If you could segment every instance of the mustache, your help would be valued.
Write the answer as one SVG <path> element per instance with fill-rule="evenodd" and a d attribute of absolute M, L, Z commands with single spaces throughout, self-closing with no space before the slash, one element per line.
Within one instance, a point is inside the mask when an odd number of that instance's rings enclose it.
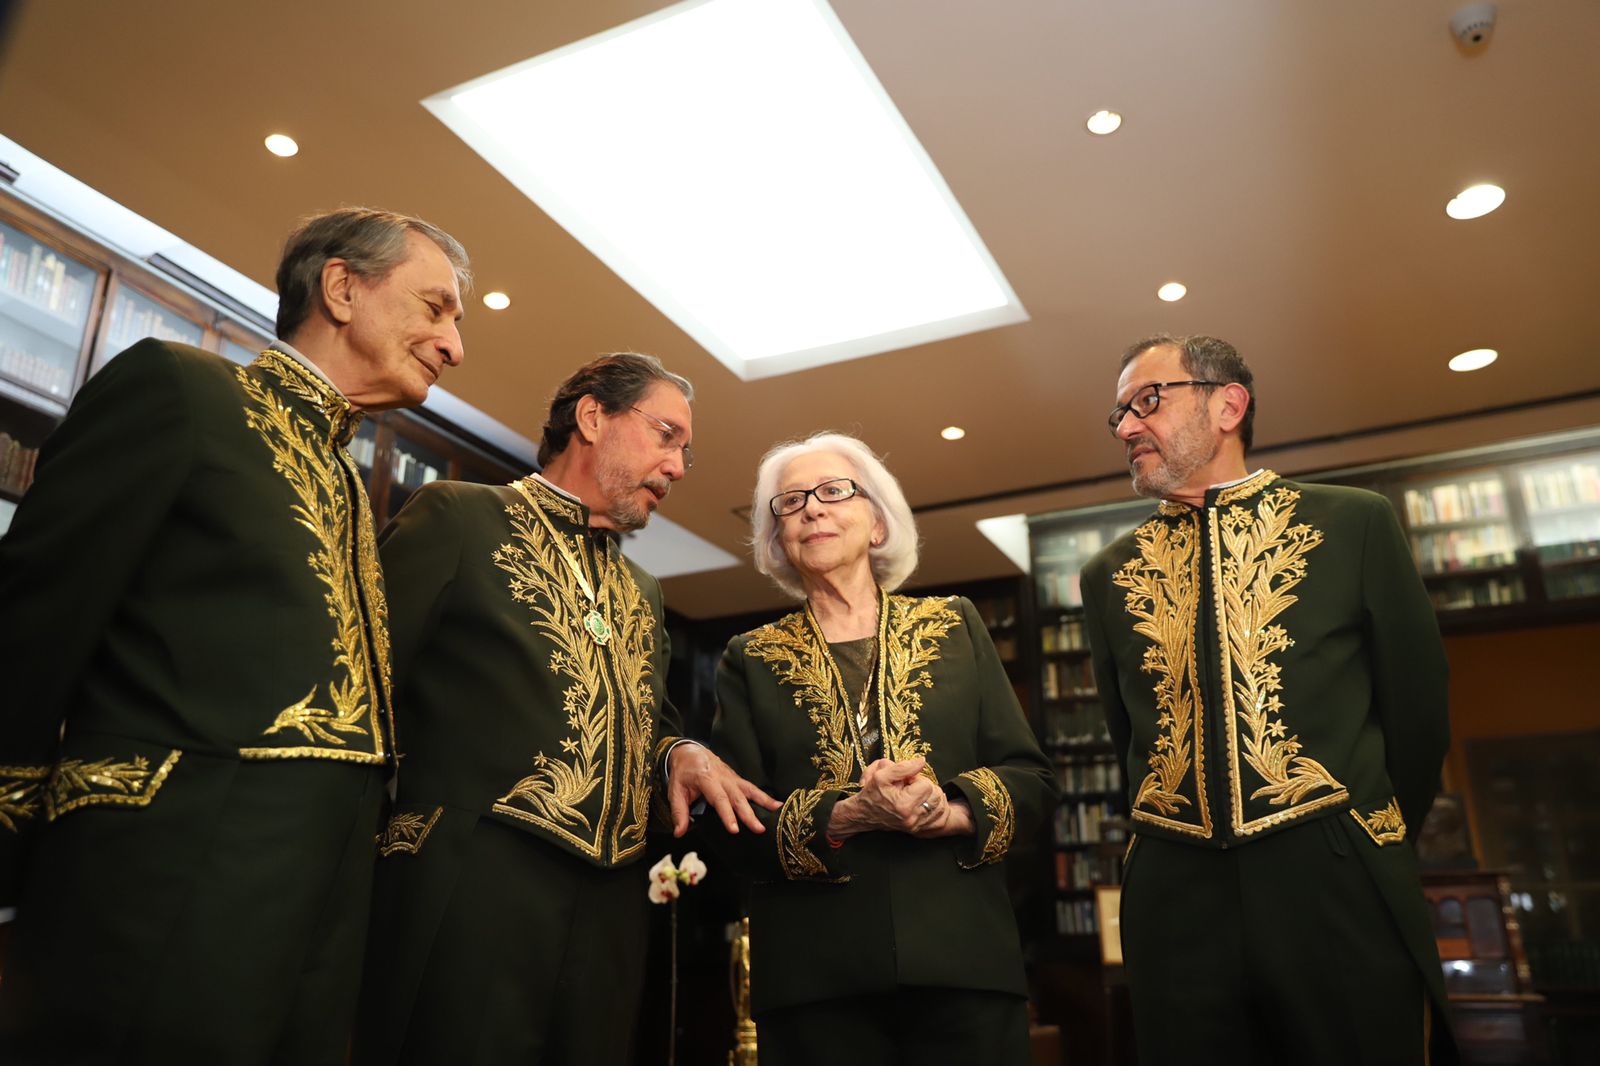
<path fill-rule="evenodd" d="M 1133 454 L 1139 447 L 1146 447 L 1157 454 L 1161 455 L 1161 450 L 1154 438 L 1142 435 L 1125 442 L 1125 459 L 1131 462 Z"/>
<path fill-rule="evenodd" d="M 655 493 L 663 501 L 671 491 L 671 483 L 669 479 L 662 477 L 647 479 L 643 482 L 643 486 Z"/>

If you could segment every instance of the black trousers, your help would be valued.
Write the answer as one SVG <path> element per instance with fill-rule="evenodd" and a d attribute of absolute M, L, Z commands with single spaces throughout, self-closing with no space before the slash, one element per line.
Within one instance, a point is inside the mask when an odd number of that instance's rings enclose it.
<path fill-rule="evenodd" d="M 597 868 L 519 830 L 462 812 L 447 810 L 416 855 L 395 855 L 381 861 L 354 1059 L 358 1066 L 393 1063 L 460 1066 L 621 1066 L 629 1061 L 643 978 L 648 931 L 647 868 L 639 863 L 616 869 Z"/>
<path fill-rule="evenodd" d="M 382 768 L 314 760 L 250 762 L 185 754 L 147 808 L 93 807 L 72 811 L 43 828 L 27 867 L 14 935 L 0 988 L 0 1061 L 9 1065 L 225 1063 L 229 1066 L 338 1066 L 344 1062 L 356 999 L 370 897 L 375 835 L 383 793 Z"/>
<path fill-rule="evenodd" d="M 1127 863 L 1121 908 L 1122 939 L 1140 1063 L 1145 1065 L 1222 1066 L 1419 1066 L 1428 1061 L 1430 1035 L 1444 1035 L 1444 1020 L 1435 1018 L 1421 967 L 1400 926 L 1426 914 L 1419 888 L 1381 887 L 1358 848 L 1376 848 L 1342 812 L 1224 851 L 1140 836 Z M 1394 844 L 1381 859 L 1414 871 L 1408 844 Z M 1451 1057 L 1447 1035 L 1435 1042 L 1435 1064 Z"/>
<path fill-rule="evenodd" d="M 977 1066 L 1025 1066 L 1030 1062 L 1029 1025 L 1025 998 L 991 991 L 924 987 L 903 987 L 890 994 L 833 999 L 763 1012 L 757 1020 L 759 1056 L 762 1066 Z"/>

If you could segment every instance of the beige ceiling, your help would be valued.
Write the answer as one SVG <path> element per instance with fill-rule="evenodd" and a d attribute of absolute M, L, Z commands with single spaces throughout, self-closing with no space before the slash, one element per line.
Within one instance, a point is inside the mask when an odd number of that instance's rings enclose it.
<path fill-rule="evenodd" d="M 888 458 L 924 519 L 923 585 L 1016 572 L 971 526 L 978 517 L 1123 498 L 1120 452 L 1103 430 L 1120 348 L 1150 331 L 1210 332 L 1234 341 L 1255 366 L 1262 401 L 1256 437 L 1265 461 L 1283 470 L 1320 468 L 1600 421 L 1599 398 L 1306 448 L 1286 444 L 1600 389 L 1592 294 L 1600 262 L 1600 76 L 1600 5 L 1593 0 L 1504 0 L 1494 40 L 1478 55 L 1463 53 L 1447 32 L 1451 0 L 1137 2 L 1133 0 L 833 0 L 836 12 L 961 202 L 1032 317 L 1021 325 L 745 384 L 687 338 L 423 110 L 422 97 L 666 6 L 649 0 L 275 2 L 34 0 L 15 15 L 0 70 L 0 132 L 266 285 L 284 232 L 301 213 L 352 202 L 422 214 L 458 235 L 473 254 L 481 286 L 513 294 L 510 312 L 472 311 L 465 324 L 467 361 L 444 382 L 455 393 L 531 438 L 553 385 L 590 354 L 624 347 L 653 352 L 696 381 L 697 468 L 674 492 L 664 514 L 743 558 L 741 519 L 759 454 L 775 440 L 830 427 L 859 432 Z M 695 617 L 741 612 L 779 601 L 747 566 L 667 581 L 668 604 Z M 1505 207 L 1477 222 L 1449 221 L 1442 206 L 1461 187 L 1488 179 L 1509 190 Z M 1481 345 L 1500 349 L 1501 362 L 1472 376 L 1447 372 L 1448 356 Z M 1083 119 L 1103 106 L 1123 112 L 1125 127 L 1109 139 L 1087 135 Z M 275 129 L 293 133 L 303 152 L 288 162 L 267 155 L 260 139 Z M 1173 278 L 1190 286 L 1181 304 L 1158 303 L 1155 287 Z M 967 427 L 966 440 L 946 444 L 936 433 L 950 422 Z M 640 172 L 692 163 L 640 157 Z"/>

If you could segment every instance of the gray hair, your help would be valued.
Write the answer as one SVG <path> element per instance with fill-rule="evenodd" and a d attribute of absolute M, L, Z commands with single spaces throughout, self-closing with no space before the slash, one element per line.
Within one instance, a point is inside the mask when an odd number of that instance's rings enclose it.
<path fill-rule="evenodd" d="M 668 371 L 657 357 L 633 352 L 617 352 L 598 357 L 580 368 L 561 384 L 552 398 L 537 457 L 540 466 L 544 467 L 556 456 L 565 451 L 577 426 L 576 406 L 585 395 L 593 396 L 606 414 L 614 415 L 633 406 L 657 383 L 671 384 L 680 390 L 688 402 L 693 403 L 694 388 L 686 377 Z"/>
<path fill-rule="evenodd" d="M 279 302 L 276 324 L 277 335 L 287 341 L 317 310 L 323 270 L 329 259 L 343 259 L 353 274 L 368 281 L 380 281 L 407 257 L 407 238 L 413 232 L 435 243 L 450 262 L 463 298 L 471 288 L 472 278 L 469 258 L 461 243 L 440 228 L 419 218 L 376 209 L 351 207 L 303 218 L 287 239 L 276 277 Z"/>
<path fill-rule="evenodd" d="M 1241 441 L 1247 453 L 1253 443 L 1253 423 L 1256 407 L 1256 395 L 1253 383 L 1253 374 L 1234 346 L 1220 339 L 1203 335 L 1176 337 L 1166 334 L 1157 334 L 1135 343 L 1122 354 L 1118 370 L 1125 370 L 1132 361 L 1152 348 L 1171 347 L 1178 349 L 1183 370 L 1194 378 L 1222 385 L 1236 383 L 1241 385 L 1249 392 L 1250 399 L 1239 428 Z"/>
<path fill-rule="evenodd" d="M 822 432 L 802 440 L 782 443 L 769 450 L 760 462 L 752 505 L 752 543 L 757 570 L 771 578 L 783 591 L 801 600 L 805 594 L 799 573 L 788 558 L 781 543 L 779 519 L 773 515 L 768 502 L 781 491 L 779 481 L 785 468 L 794 460 L 810 453 L 828 453 L 841 457 L 852 465 L 858 487 L 886 531 L 881 544 L 868 550 L 871 569 L 878 585 L 891 592 L 901 586 L 917 568 L 919 549 L 915 520 L 898 481 L 864 442 L 844 434 Z"/>

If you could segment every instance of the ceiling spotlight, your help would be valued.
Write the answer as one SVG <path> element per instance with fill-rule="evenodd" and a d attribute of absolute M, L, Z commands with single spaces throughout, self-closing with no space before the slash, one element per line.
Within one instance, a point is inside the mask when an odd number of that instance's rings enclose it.
<path fill-rule="evenodd" d="M 1186 286 L 1178 282 L 1169 282 L 1161 285 L 1157 292 L 1159 299 L 1166 302 L 1175 302 L 1183 299 L 1187 292 Z"/>
<path fill-rule="evenodd" d="M 510 298 L 506 293 L 498 291 L 490 291 L 483 296 L 483 304 L 491 310 L 502 310 L 508 308 L 511 302 Z"/>
<path fill-rule="evenodd" d="M 1466 351 L 1451 358 L 1447 364 L 1452 371 L 1463 372 L 1470 372 L 1489 366 L 1497 360 L 1498 354 L 1497 350 L 1484 348 Z"/>
<path fill-rule="evenodd" d="M 299 146 L 293 138 L 281 133 L 275 133 L 265 137 L 264 144 L 268 151 L 277 156 L 287 158 L 296 155 L 299 150 Z"/>
<path fill-rule="evenodd" d="M 941 430 L 940 434 L 942 438 L 949 441 L 953 441 L 961 439 L 965 436 L 965 430 L 957 426 L 948 426 Z"/>
<path fill-rule="evenodd" d="M 1090 116 L 1085 124 L 1089 132 L 1098 135 L 1107 135 L 1116 131 L 1121 126 L 1122 118 L 1119 113 L 1107 110 L 1099 110 Z"/>
<path fill-rule="evenodd" d="M 1480 184 L 1466 188 L 1447 203 L 1446 212 L 1452 219 L 1465 220 L 1481 217 L 1497 209 L 1505 200 L 1505 192 L 1501 187 L 1491 184 Z"/>

